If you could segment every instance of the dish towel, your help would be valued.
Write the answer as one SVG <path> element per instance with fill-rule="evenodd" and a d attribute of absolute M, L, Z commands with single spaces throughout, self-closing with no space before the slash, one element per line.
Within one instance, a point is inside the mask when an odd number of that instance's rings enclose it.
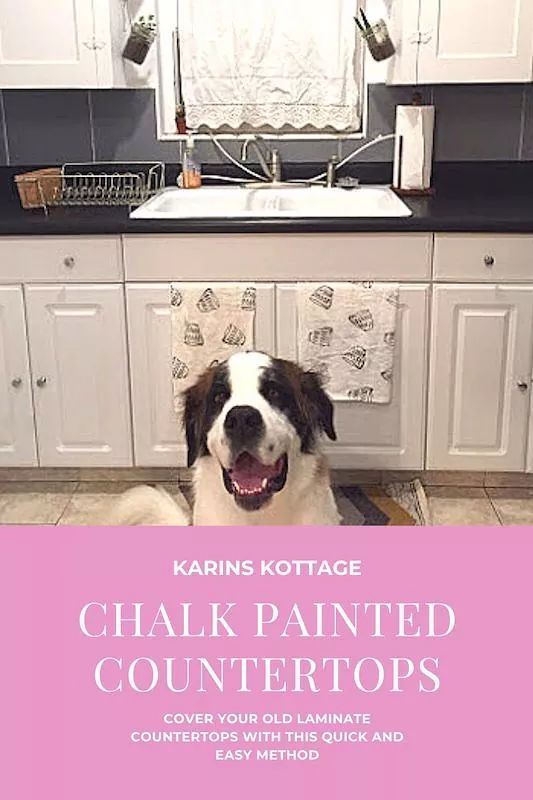
<path fill-rule="evenodd" d="M 212 129 L 249 127 L 262 128 L 266 125 L 279 129 L 288 126 L 299 129 L 309 126 L 322 129 L 329 127 L 339 130 L 358 130 L 360 118 L 359 99 L 354 65 L 357 38 L 353 19 L 358 7 L 355 0 L 250 0 L 227 0 L 217 3 L 212 0 L 179 0 L 178 8 L 181 84 L 188 128 L 193 129 L 206 126 Z"/>
<path fill-rule="evenodd" d="M 254 327 L 256 303 L 256 289 L 254 285 L 236 283 L 228 284 L 218 283 L 213 286 L 188 282 L 181 284 L 173 283 L 170 288 L 172 377 L 175 406 L 179 410 L 182 392 L 195 382 L 198 377 L 207 367 L 225 360 L 232 354 L 240 350 L 254 349 Z"/>
<path fill-rule="evenodd" d="M 300 364 L 321 374 L 326 388 L 332 399 L 374 403 L 390 403 L 392 395 L 394 345 L 399 303 L 399 288 L 397 283 L 378 283 L 369 281 L 360 283 L 347 282 L 326 284 L 310 283 L 299 283 L 297 289 L 298 339 L 298 356 Z"/>

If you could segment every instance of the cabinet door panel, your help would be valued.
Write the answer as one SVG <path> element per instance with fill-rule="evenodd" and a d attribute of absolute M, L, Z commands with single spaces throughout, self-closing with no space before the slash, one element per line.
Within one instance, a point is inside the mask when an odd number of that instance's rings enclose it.
<path fill-rule="evenodd" d="M 324 443 L 332 467 L 354 469 L 422 469 L 424 461 L 426 372 L 427 307 L 429 289 L 427 285 L 405 285 L 400 288 L 401 308 L 395 357 L 393 398 L 391 403 L 370 405 L 353 402 L 339 402 L 335 404 L 335 422 L 338 438 L 336 443 Z M 282 284 L 277 287 L 277 318 L 278 356 L 297 360 L 296 284 Z"/>
<path fill-rule="evenodd" d="M 36 419 L 41 466 L 128 466 L 132 464 L 131 449 L 130 412 L 123 289 L 121 285 L 33 286 L 27 287 L 27 303 L 30 347 L 33 375 Z"/>
<path fill-rule="evenodd" d="M 533 3 L 529 0 L 509 0 L 500 7 L 496 6 L 493 13 L 484 0 L 437 0 L 420 3 L 420 19 L 421 43 L 419 48 L 418 79 L 420 83 L 438 82 L 445 83 L 460 82 L 464 83 L 485 82 L 530 81 L 532 76 L 533 38 Z"/>
<path fill-rule="evenodd" d="M 170 283 L 134 283 L 127 286 L 127 296 L 135 453 L 136 466 L 184 466 L 186 462 L 186 449 L 181 424 L 174 407 L 170 369 L 171 357 L 171 341 L 169 295 Z M 274 317 L 274 289 L 272 284 L 262 284 L 257 286 L 257 307 L 255 327 L 255 348 L 273 353 L 275 346 Z"/>
<path fill-rule="evenodd" d="M 31 384 L 29 366 L 23 297 L 21 286 L 7 286 L 0 288 L 0 467 L 37 466 Z"/>
<path fill-rule="evenodd" d="M 533 319 L 533 287 L 474 286 L 464 287 L 452 285 L 434 287 L 430 389 L 428 423 L 428 467 L 438 469 L 509 470 L 524 470 L 529 410 Z"/>
<path fill-rule="evenodd" d="M 93 42 L 94 35 L 92 2 L 85 0 L 55 0 L 53 4 L 42 2 L 38 0 L 0 0 L 0 84 L 3 88 L 76 87 L 97 85 L 96 51 Z"/>

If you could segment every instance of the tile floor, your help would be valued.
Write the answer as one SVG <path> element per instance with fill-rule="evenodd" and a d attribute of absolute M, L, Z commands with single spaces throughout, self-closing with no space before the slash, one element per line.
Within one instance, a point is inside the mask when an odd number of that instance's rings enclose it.
<path fill-rule="evenodd" d="M 0 525 L 14 524 L 37 525 L 85 525 L 96 524 L 114 498 L 134 484 L 123 481 L 33 481 L 0 481 Z M 533 525 L 533 486 L 518 488 L 478 486 L 459 486 L 452 484 L 444 486 L 425 486 L 434 525 Z M 171 492 L 177 488 L 177 483 L 162 483 Z"/>
<path fill-rule="evenodd" d="M 113 500 L 135 484 L 131 482 L 115 481 L 101 482 L 97 481 L 79 482 L 74 481 L 48 482 L 31 481 L 27 482 L 13 482 L 0 482 L 0 525 L 97 525 L 106 512 Z M 160 483 L 171 493 L 177 490 L 178 483 Z"/>

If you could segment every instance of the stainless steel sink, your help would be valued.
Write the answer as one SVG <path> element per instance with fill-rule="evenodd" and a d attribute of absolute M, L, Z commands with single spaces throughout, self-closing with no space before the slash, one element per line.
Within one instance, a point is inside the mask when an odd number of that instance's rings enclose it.
<path fill-rule="evenodd" d="M 172 187 L 161 191 L 130 214 L 132 219 L 172 219 L 291 218 L 311 218 L 334 217 L 354 218 L 377 217 L 408 217 L 412 213 L 405 203 L 387 186 L 364 186 L 351 190 L 313 186 L 296 187 L 286 184 L 269 190 L 237 186 L 219 186 L 188 190 Z"/>

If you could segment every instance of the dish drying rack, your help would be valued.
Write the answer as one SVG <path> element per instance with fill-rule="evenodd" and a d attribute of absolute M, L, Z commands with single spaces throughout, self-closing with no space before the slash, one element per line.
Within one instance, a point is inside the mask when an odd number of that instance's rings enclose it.
<path fill-rule="evenodd" d="M 115 165 L 108 162 L 92 162 L 90 163 L 66 163 L 61 167 L 38 170 L 15 176 L 15 180 L 23 208 L 40 208 L 48 215 L 50 207 L 65 206 L 139 206 L 165 186 L 165 165 L 161 162 L 128 162 Z"/>

